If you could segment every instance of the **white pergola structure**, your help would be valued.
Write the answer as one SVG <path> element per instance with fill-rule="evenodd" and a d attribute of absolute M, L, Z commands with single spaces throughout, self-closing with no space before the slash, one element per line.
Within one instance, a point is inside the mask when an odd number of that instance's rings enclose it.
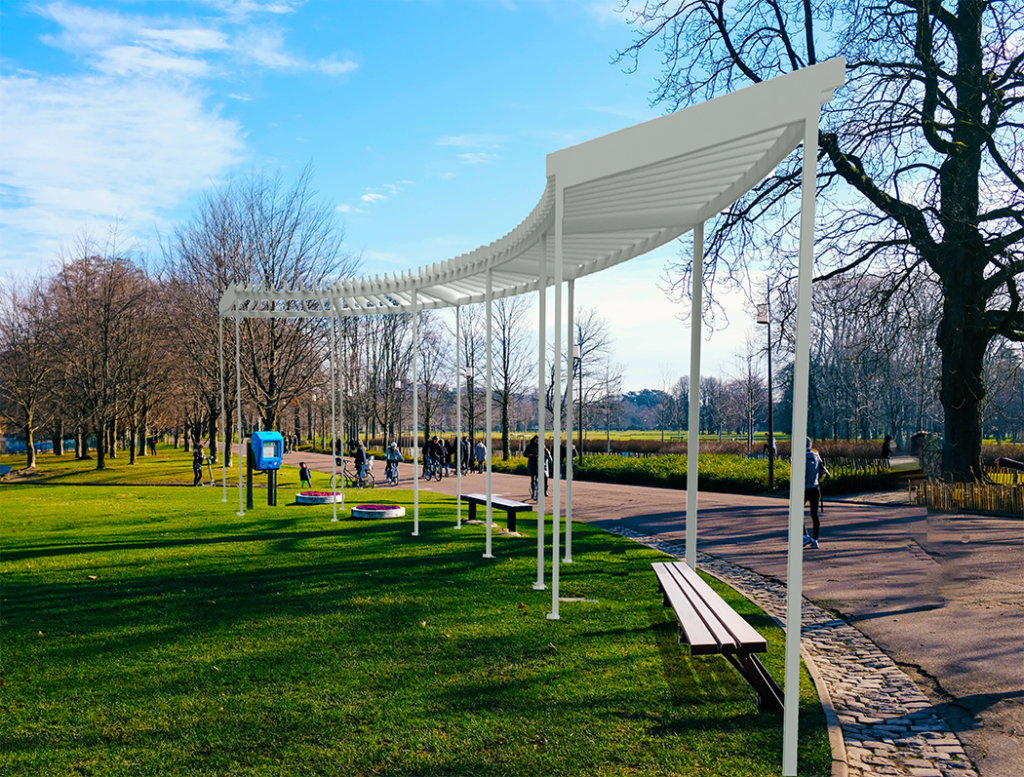
<path fill-rule="evenodd" d="M 310 289 L 279 289 L 237 284 L 223 293 L 219 315 L 236 320 L 243 317 L 332 317 L 413 313 L 413 339 L 419 311 L 455 307 L 471 304 L 486 303 L 486 435 L 491 436 L 491 301 L 539 290 L 538 409 L 539 437 L 544 439 L 546 321 L 545 290 L 553 285 L 555 362 L 553 383 L 560 388 L 563 326 L 567 332 L 566 352 L 572 354 L 574 280 L 634 258 L 692 231 L 694 235 L 688 463 L 685 558 L 692 568 L 696 563 L 698 429 L 704 224 L 753 188 L 802 143 L 803 159 L 793 431 L 794 442 L 806 437 L 817 146 L 820 109 L 845 81 L 845 60 L 839 57 L 547 155 L 546 185 L 537 206 L 515 229 L 495 242 L 449 260 L 391 276 L 345 278 Z M 804 467 L 794 466 L 790 485 L 787 627 L 783 774 L 796 774 L 796 729 L 799 694 L 799 657 Z M 559 617 L 560 456 L 554 457 L 552 536 L 552 620 Z M 568 455 L 565 509 L 565 562 L 571 562 L 572 457 Z M 492 558 L 491 455 L 487 456 L 486 558 Z M 533 588 L 544 589 L 544 509 L 538 509 L 538 576 Z M 560 402 L 556 402 L 552 420 L 556 447 L 561 438 Z M 418 466 L 414 478 L 414 535 L 418 535 Z M 413 429 L 418 429 L 417 391 L 413 390 Z M 569 315 L 563 317 L 562 290 L 567 283 Z M 571 446 L 572 412 L 566 420 L 567 446 Z M 456 345 L 456 374 L 461 381 L 462 365 Z M 572 408 L 572 380 L 568 381 L 566 404 Z M 333 385 L 334 325 L 332 321 L 332 381 Z M 413 387 L 417 383 L 414 348 Z M 416 434 L 412 460 L 418 459 Z"/>

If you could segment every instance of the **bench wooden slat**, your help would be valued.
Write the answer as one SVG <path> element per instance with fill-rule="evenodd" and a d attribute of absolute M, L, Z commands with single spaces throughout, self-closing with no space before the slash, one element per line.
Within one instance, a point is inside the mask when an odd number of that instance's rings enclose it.
<path fill-rule="evenodd" d="M 517 511 L 532 510 L 532 506 L 526 503 L 505 499 L 501 497 L 492 496 L 491 501 L 492 505 L 504 510 L 513 510 Z M 486 505 L 488 497 L 484 494 L 473 494 L 462 494 L 461 498 L 466 501 L 475 502 L 482 505 Z"/>
<path fill-rule="evenodd" d="M 729 639 L 723 640 L 723 644 L 731 643 L 745 652 L 767 652 L 767 641 L 722 599 L 697 573 L 683 562 L 668 563 L 674 573 L 687 581 L 729 635 Z"/>
<path fill-rule="evenodd" d="M 532 506 L 525 503 L 492 496 L 491 500 L 492 507 L 506 512 L 507 520 L 507 527 L 510 532 L 516 532 L 516 514 L 523 511 L 532 510 Z M 470 520 L 475 520 L 477 505 L 486 506 L 488 500 L 486 494 L 477 494 L 461 494 L 460 498 L 468 502 L 470 510 Z"/>
<path fill-rule="evenodd" d="M 705 623 L 693 609 L 691 602 L 670 571 L 668 565 L 655 563 L 653 566 L 663 593 L 679 619 L 680 627 L 692 655 L 707 655 L 721 652 L 721 644 Z"/>

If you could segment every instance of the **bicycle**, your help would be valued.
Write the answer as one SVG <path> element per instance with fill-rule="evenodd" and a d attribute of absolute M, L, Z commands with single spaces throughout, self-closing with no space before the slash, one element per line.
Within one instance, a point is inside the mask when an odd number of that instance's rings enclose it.
<path fill-rule="evenodd" d="M 374 488 L 376 484 L 375 477 L 371 470 L 373 457 L 368 457 L 364 470 L 361 476 L 348 468 L 344 461 L 336 459 L 336 462 L 342 466 L 342 471 L 332 476 L 330 483 L 330 487 L 332 491 L 336 491 L 338 486 L 338 476 L 342 478 L 341 482 L 348 488 Z"/>
<path fill-rule="evenodd" d="M 443 479 L 443 472 L 441 462 L 436 458 L 428 456 L 425 463 L 424 476 L 425 481 L 429 481 L 432 477 L 439 482 Z"/>
<path fill-rule="evenodd" d="M 398 461 L 390 460 L 386 462 L 385 468 L 386 484 L 389 485 L 398 485 L 399 481 L 398 470 Z"/>

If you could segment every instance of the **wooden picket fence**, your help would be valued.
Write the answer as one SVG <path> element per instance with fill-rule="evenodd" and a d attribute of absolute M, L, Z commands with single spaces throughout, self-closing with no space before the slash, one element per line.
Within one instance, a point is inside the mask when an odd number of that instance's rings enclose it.
<path fill-rule="evenodd" d="M 1007 485 L 972 483 L 950 483 L 928 479 L 909 482 L 910 505 L 926 506 L 930 510 L 949 512 L 971 512 L 1019 516 L 1024 517 L 1024 485 Z"/>

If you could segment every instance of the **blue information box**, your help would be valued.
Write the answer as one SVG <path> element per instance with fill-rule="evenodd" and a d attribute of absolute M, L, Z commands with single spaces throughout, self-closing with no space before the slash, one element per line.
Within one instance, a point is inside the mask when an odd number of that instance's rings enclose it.
<path fill-rule="evenodd" d="M 284 449 L 284 442 L 283 437 L 279 432 L 268 431 L 264 432 L 253 432 L 251 440 L 251 447 L 254 455 L 253 468 L 257 470 L 280 469 L 282 462 L 282 457 Z"/>

